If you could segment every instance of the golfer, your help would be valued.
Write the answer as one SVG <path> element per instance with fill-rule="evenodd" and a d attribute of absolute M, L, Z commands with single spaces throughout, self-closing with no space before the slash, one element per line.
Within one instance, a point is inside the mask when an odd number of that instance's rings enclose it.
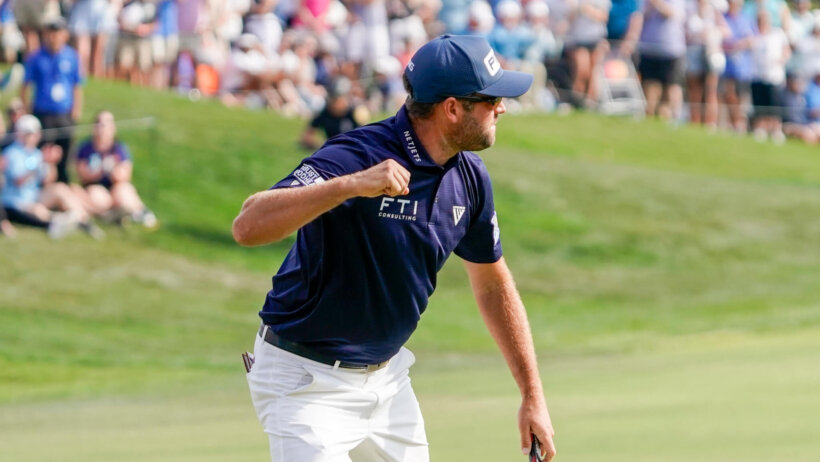
<path fill-rule="evenodd" d="M 276 242 L 298 230 L 295 243 L 275 277 L 261 312 L 262 324 L 255 341 L 255 362 L 247 376 L 256 413 L 269 437 L 271 457 L 274 462 L 429 461 L 423 419 L 407 373 L 415 358 L 403 345 L 416 327 L 436 284 L 436 275 L 452 252 L 463 259 L 480 312 L 504 356 L 523 396 L 518 415 L 521 449 L 528 454 L 533 433 L 540 441 L 545 461 L 554 457 L 553 430 L 543 393 L 526 313 L 503 256 L 489 175 L 481 159 L 471 151 L 485 150 L 495 142 L 497 118 L 506 111 L 502 98 L 520 96 L 530 88 L 532 75 L 503 70 L 488 43 L 482 37 L 445 35 L 432 40 L 417 51 L 404 71 L 408 100 L 394 117 L 335 136 L 271 189 L 249 196 L 233 224 L 233 236 L 240 245 L 251 246 Z"/>

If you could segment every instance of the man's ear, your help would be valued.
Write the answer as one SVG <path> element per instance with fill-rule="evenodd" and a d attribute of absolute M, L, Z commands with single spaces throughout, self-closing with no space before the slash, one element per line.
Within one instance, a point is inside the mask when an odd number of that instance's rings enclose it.
<path fill-rule="evenodd" d="M 462 115 L 464 110 L 461 104 L 455 97 L 449 97 L 441 102 L 440 105 L 442 111 L 447 120 L 454 124 L 460 122 Z"/>

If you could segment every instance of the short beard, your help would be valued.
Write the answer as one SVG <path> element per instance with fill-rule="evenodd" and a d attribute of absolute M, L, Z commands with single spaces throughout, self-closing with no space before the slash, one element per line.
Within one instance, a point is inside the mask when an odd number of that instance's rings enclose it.
<path fill-rule="evenodd" d="M 494 143 L 494 139 L 490 130 L 484 130 L 472 114 L 471 112 L 465 112 L 463 122 L 453 137 L 453 144 L 461 151 L 480 151 L 490 147 Z"/>

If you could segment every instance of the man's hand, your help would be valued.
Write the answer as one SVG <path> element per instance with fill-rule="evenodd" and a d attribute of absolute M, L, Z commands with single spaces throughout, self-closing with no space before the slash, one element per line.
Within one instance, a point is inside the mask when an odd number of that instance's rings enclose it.
<path fill-rule="evenodd" d="M 532 443 L 531 436 L 533 433 L 540 442 L 541 454 L 543 461 L 548 462 L 552 460 L 556 453 L 556 449 L 553 440 L 554 436 L 554 432 L 549 414 L 543 397 L 536 398 L 525 398 L 519 410 L 518 420 L 521 437 L 521 445 L 523 454 L 529 454 Z"/>
<path fill-rule="evenodd" d="M 409 191 L 410 172 L 394 160 L 389 159 L 374 166 L 351 175 L 350 180 L 354 183 L 357 196 L 366 197 L 376 197 L 382 195 L 394 196 L 407 195 Z"/>

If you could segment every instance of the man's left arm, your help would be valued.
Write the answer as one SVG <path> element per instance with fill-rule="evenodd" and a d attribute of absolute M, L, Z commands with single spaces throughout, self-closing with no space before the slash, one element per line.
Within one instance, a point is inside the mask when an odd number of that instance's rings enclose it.
<path fill-rule="evenodd" d="M 545 461 L 550 461 L 556 452 L 553 440 L 554 432 L 546 404 L 537 364 L 532 337 L 525 309 L 517 290 L 511 273 L 503 257 L 494 263 L 474 263 L 464 260 L 475 298 L 484 321 L 503 354 L 522 395 L 522 402 L 518 416 L 518 422 L 523 453 L 527 454 L 531 445 L 531 434 L 535 434 L 541 444 L 542 452 Z"/>
<path fill-rule="evenodd" d="M 83 100 L 83 89 L 81 84 L 76 84 L 73 89 L 73 105 L 71 111 L 71 116 L 74 123 L 76 123 L 80 118 L 82 114 Z"/>

